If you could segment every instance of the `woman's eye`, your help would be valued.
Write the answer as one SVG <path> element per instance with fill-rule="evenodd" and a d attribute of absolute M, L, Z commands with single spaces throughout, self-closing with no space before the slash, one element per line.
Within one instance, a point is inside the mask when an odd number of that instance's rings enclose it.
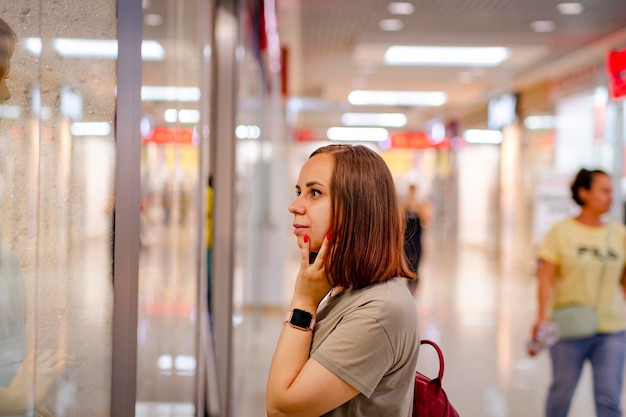
<path fill-rule="evenodd" d="M 301 195 L 301 191 L 296 191 L 296 196 L 300 196 Z"/>
<path fill-rule="evenodd" d="M 316 189 L 312 189 L 311 192 L 312 196 L 316 197 L 321 195 L 321 192 L 320 191 Z"/>

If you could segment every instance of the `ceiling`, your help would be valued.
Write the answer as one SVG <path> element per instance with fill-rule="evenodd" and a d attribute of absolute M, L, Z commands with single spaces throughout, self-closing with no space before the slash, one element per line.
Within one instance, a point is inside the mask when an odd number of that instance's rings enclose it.
<path fill-rule="evenodd" d="M 573 65 L 572 57 L 589 58 L 581 53 L 591 48 L 602 49 L 595 55 L 601 57 L 607 48 L 601 41 L 612 35 L 626 33 L 626 0 L 578 0 L 584 9 L 579 15 L 564 15 L 557 10 L 558 0 L 409 0 L 414 7 L 414 13 L 404 16 L 392 15 L 388 9 L 389 0 L 282 0 L 278 2 L 282 42 L 289 47 L 289 95 L 306 98 L 297 117 L 297 126 L 322 129 L 340 124 L 340 116 L 345 111 L 401 111 L 408 116 L 408 128 L 421 129 L 432 118 L 447 120 L 460 117 L 499 93 L 519 87 L 521 81 L 532 82 L 543 76 L 558 63 Z M 383 61 L 384 52 L 391 45 L 454 46 L 499 46 L 510 48 L 510 57 L 497 67 L 388 66 Z M 355 108 L 347 102 L 347 96 L 352 89 L 390 90 L 443 91 L 449 98 L 442 107 Z M 386 32 L 379 28 L 379 21 L 394 17 L 402 22 L 403 30 Z M 554 22 L 554 30 L 548 33 L 536 33 L 530 24 L 537 20 Z M 626 36 L 620 36 L 622 44 L 609 46 L 626 46 Z"/>
<path fill-rule="evenodd" d="M 328 127 L 341 125 L 341 114 L 346 111 L 391 111 L 404 113 L 408 119 L 407 129 L 422 130 L 431 119 L 452 120 L 471 112 L 495 95 L 527 86 L 556 71 L 567 71 L 603 57 L 608 47 L 626 47 L 626 0 L 579 0 L 584 10 L 580 15 L 562 15 L 557 8 L 560 0 L 410 0 L 415 12 L 406 16 L 394 16 L 388 11 L 388 0 L 276 0 L 281 43 L 288 48 L 288 91 L 290 96 L 303 98 L 297 117 L 290 118 L 296 126 L 325 131 Z M 89 0 L 87 8 L 75 8 L 75 0 L 39 3 L 34 0 L 11 0 L 10 5 L 1 10 L 3 18 L 14 25 L 20 39 L 36 36 L 44 37 L 43 66 L 39 65 L 35 56 L 20 47 L 13 58 L 15 68 L 26 69 L 12 76 L 13 101 L 28 106 L 28 86 L 40 83 L 47 85 L 67 85 L 85 93 L 90 108 L 84 115 L 86 121 L 112 120 L 114 114 L 115 62 L 111 60 L 60 58 L 50 49 L 50 39 L 56 37 L 99 38 L 115 39 L 115 3 Z M 144 0 L 144 14 L 162 16 L 163 22 L 158 25 L 143 25 L 144 39 L 158 39 L 167 52 L 165 61 L 148 61 L 144 63 L 144 85 L 191 85 L 198 81 L 199 56 L 195 47 L 199 28 L 197 10 L 185 1 Z M 383 61 L 383 53 L 392 44 L 444 46 L 501 46 L 510 48 L 511 57 L 497 67 L 438 67 L 388 66 Z M 353 107 L 347 101 L 348 93 L 354 89 L 442 91 L 448 95 L 448 102 L 440 107 Z M 402 21 L 403 30 L 386 33 L 379 28 L 380 20 L 395 17 Z M 161 118 L 166 107 L 173 107 L 171 102 L 146 102 L 144 110 Z M 548 20 L 554 22 L 554 32 L 537 34 L 531 28 L 531 21 Z M 43 89 L 43 104 L 53 106 L 57 97 L 55 91 Z"/>

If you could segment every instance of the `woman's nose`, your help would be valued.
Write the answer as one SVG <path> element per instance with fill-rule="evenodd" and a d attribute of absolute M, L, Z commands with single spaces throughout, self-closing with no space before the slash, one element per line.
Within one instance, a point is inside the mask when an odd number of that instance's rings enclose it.
<path fill-rule="evenodd" d="M 303 213 L 304 209 L 302 205 L 302 204 L 299 203 L 299 199 L 297 197 L 290 205 L 287 210 L 292 214 L 299 214 Z"/>

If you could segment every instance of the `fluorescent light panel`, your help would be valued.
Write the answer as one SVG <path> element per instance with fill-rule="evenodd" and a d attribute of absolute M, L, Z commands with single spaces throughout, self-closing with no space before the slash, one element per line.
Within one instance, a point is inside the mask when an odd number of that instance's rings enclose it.
<path fill-rule="evenodd" d="M 409 15 L 413 13 L 415 8 L 413 4 L 408 2 L 393 2 L 388 4 L 388 9 L 389 13 L 397 15 Z"/>
<path fill-rule="evenodd" d="M 398 127 L 402 127 L 406 125 L 407 121 L 407 117 L 401 113 L 344 113 L 341 119 L 343 124 L 347 126 L 365 126 Z"/>
<path fill-rule="evenodd" d="M 502 47 L 448 47 L 426 46 L 401 46 L 395 45 L 388 48 L 384 56 L 385 63 L 389 65 L 413 65 L 436 66 L 497 66 L 509 58 L 510 54 L 508 48 Z"/>
<path fill-rule="evenodd" d="M 60 55 L 64 57 L 96 58 L 111 59 L 117 59 L 118 45 L 117 40 L 103 39 L 85 39 L 63 38 L 54 38 L 52 42 L 53 49 Z M 143 60 L 163 60 L 165 55 L 164 49 L 159 42 L 152 40 L 143 40 L 141 49 Z M 26 49 L 34 55 L 39 56 L 42 50 L 42 43 L 41 38 L 25 38 L 23 42 Z"/>
<path fill-rule="evenodd" d="M 557 5 L 557 8 L 560 13 L 564 15 L 577 15 L 583 12 L 583 6 L 581 3 L 571 2 L 564 2 L 566 3 L 561 3 Z"/>
<path fill-rule="evenodd" d="M 379 26 L 381 30 L 386 31 L 398 31 L 403 29 L 403 23 L 401 20 L 397 19 L 384 19 L 379 22 Z"/>
<path fill-rule="evenodd" d="M 143 101 L 169 101 L 192 102 L 199 101 L 201 93 L 199 87 L 186 87 L 164 86 L 143 86 L 141 90 L 141 96 Z"/>
<path fill-rule="evenodd" d="M 548 33 L 553 32 L 555 28 L 555 24 L 553 21 L 545 20 L 537 20 L 539 21 L 535 21 L 531 22 L 531 27 L 534 32 L 541 33 Z"/>
<path fill-rule="evenodd" d="M 327 135 L 328 139 L 335 141 L 364 142 L 381 142 L 387 140 L 389 136 L 387 129 L 376 127 L 332 127 L 327 130 Z"/>
<path fill-rule="evenodd" d="M 502 142 L 502 133 L 497 130 L 489 130 L 471 129 L 467 129 L 463 134 L 464 139 L 467 143 L 482 144 L 498 144 Z"/>
<path fill-rule="evenodd" d="M 111 125 L 107 122 L 76 122 L 71 124 L 70 129 L 72 136 L 108 136 L 111 132 Z"/>
<path fill-rule="evenodd" d="M 366 90 L 354 90 L 349 94 L 348 99 L 351 104 L 356 105 L 379 105 L 402 106 L 441 106 L 446 102 L 447 96 L 444 92 L 434 91 L 427 92 L 419 91 L 388 91 Z"/>

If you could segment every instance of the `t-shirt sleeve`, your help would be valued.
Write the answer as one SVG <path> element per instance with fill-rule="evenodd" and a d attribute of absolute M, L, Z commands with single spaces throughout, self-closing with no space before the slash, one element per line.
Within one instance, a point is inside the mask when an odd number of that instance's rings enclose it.
<path fill-rule="evenodd" d="M 560 264 L 561 260 L 561 255 L 558 242 L 558 226 L 553 226 L 546 235 L 544 239 L 537 252 L 537 256 L 539 259 L 547 261 L 556 265 Z"/>
<path fill-rule="evenodd" d="M 313 353 L 312 358 L 369 398 L 385 374 L 391 369 L 394 358 L 391 341 L 385 329 L 376 318 L 359 312 L 354 312 L 346 316 L 342 320 L 317 350 Z"/>

